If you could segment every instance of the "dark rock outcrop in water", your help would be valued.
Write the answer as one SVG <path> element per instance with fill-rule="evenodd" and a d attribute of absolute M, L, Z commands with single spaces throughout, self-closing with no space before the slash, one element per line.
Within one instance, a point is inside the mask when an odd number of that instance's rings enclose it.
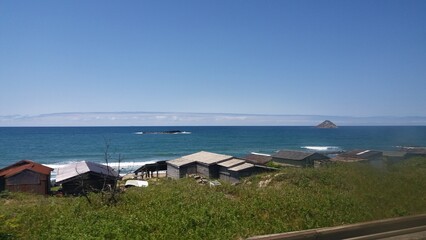
<path fill-rule="evenodd" d="M 332 122 L 328 120 L 326 120 L 320 124 L 315 127 L 318 128 L 337 128 L 337 125 L 336 125 Z"/>

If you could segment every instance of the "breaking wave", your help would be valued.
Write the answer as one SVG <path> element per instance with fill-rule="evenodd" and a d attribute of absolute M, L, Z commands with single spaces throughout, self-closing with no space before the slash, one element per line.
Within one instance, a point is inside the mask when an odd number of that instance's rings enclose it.
<path fill-rule="evenodd" d="M 187 131 L 169 131 L 153 132 L 145 132 L 139 131 L 141 132 L 135 132 L 134 134 L 138 135 L 155 134 L 169 134 L 173 135 L 184 134 L 191 134 L 191 132 Z"/>
<path fill-rule="evenodd" d="M 302 146 L 301 148 L 309 150 L 318 151 L 342 151 L 342 149 L 340 147 L 336 146 Z"/>

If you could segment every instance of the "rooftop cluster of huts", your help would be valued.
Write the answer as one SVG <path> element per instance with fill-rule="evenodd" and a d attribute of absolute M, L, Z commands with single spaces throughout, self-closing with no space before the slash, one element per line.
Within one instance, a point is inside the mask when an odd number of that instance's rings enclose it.
<path fill-rule="evenodd" d="M 409 148 L 396 151 L 354 150 L 337 154 L 327 155 L 321 153 L 289 150 L 281 150 L 271 155 L 266 154 L 252 153 L 243 157 L 238 157 L 210 152 L 202 151 L 171 160 L 147 164 L 136 170 L 135 173 L 146 177 L 158 177 L 159 172 L 165 171 L 168 178 L 177 179 L 193 175 L 198 175 L 208 179 L 217 179 L 233 183 L 239 182 L 242 178 L 263 172 L 276 170 L 275 166 L 292 167 L 316 167 L 322 164 L 332 162 L 382 162 L 383 158 L 389 161 L 397 161 L 416 156 L 426 156 L 426 148 Z M 70 164 L 56 170 L 56 185 L 61 185 L 61 191 L 65 194 L 75 195 L 87 192 L 99 191 L 114 188 L 120 178 L 119 173 L 109 166 L 93 162 L 83 161 Z M 22 160 L 0 170 L 0 190 L 27 192 L 39 194 L 49 194 L 51 190 L 51 173 L 54 169 L 29 160 Z M 133 180 L 133 186 L 147 186 L 147 184 Z"/>
<path fill-rule="evenodd" d="M 239 181 L 242 177 L 246 177 L 258 173 L 273 170 L 268 167 L 251 163 L 242 158 L 237 158 L 232 156 L 208 152 L 202 151 L 193 154 L 187 155 L 177 159 L 167 161 L 167 176 L 173 179 L 177 179 L 185 177 L 191 174 L 197 174 L 205 177 L 209 179 L 220 179 L 234 183 Z"/>

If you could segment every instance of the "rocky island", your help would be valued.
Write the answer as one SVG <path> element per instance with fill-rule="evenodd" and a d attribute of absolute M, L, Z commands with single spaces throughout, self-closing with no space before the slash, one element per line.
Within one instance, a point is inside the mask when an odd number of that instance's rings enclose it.
<path fill-rule="evenodd" d="M 332 122 L 328 120 L 326 120 L 320 124 L 315 127 L 318 128 L 337 128 L 337 125 L 336 125 Z"/>

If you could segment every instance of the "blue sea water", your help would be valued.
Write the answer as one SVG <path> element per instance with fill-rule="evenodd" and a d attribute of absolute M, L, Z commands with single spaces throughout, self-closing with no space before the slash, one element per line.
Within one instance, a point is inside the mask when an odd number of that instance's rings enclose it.
<path fill-rule="evenodd" d="M 111 158 L 110 162 L 117 163 L 119 153 L 122 158 L 120 167 L 129 170 L 133 170 L 147 162 L 172 159 L 188 154 L 203 150 L 236 156 L 242 156 L 251 152 L 272 153 L 280 149 L 293 149 L 302 150 L 307 148 L 321 150 L 340 150 L 363 149 L 392 150 L 399 146 L 426 146 L 426 126 L 415 127 L 411 126 L 403 127 L 342 127 L 335 129 L 319 129 L 312 127 L 6 127 L 0 128 L 0 168 L 4 167 L 22 159 L 29 159 L 54 167 L 72 162 L 86 160 L 104 163 L 105 141 L 109 142 Z M 190 134 L 139 134 L 143 131 L 156 132 L 178 130 L 190 132 Z"/>

